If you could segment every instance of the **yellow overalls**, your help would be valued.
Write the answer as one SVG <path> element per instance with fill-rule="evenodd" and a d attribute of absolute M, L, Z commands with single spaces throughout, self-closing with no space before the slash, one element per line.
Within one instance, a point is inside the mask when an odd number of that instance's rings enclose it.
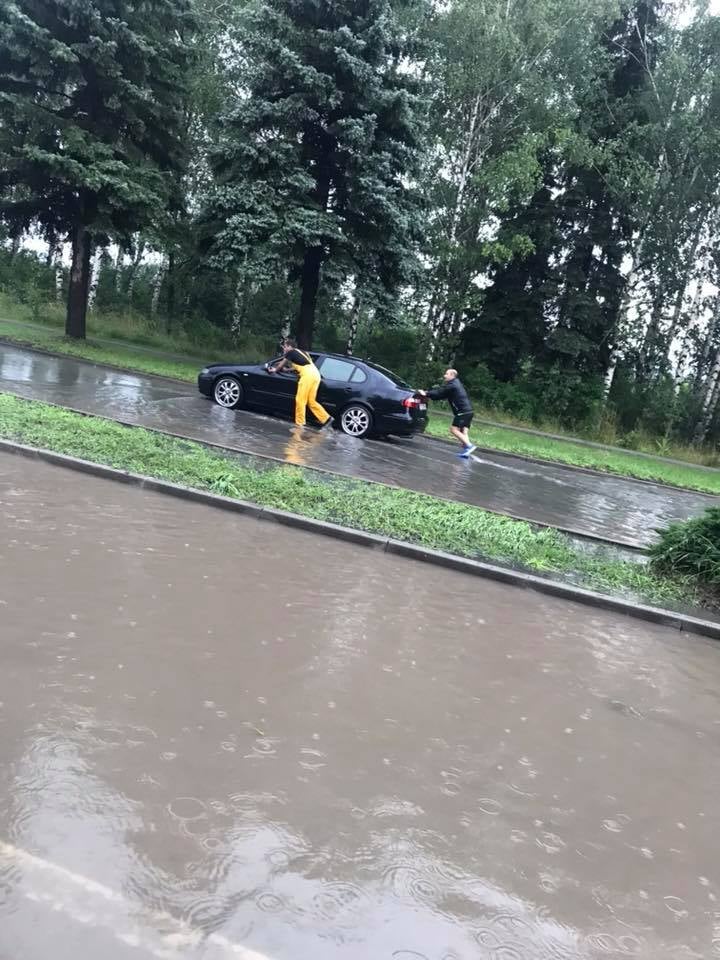
<path fill-rule="evenodd" d="M 321 381 L 320 373 L 309 355 L 303 351 L 298 351 L 310 361 L 305 366 L 288 361 L 298 376 L 298 381 L 295 404 L 295 423 L 303 427 L 306 423 L 306 408 L 309 407 L 312 413 L 321 424 L 325 424 L 332 418 L 317 400 L 317 394 Z"/>

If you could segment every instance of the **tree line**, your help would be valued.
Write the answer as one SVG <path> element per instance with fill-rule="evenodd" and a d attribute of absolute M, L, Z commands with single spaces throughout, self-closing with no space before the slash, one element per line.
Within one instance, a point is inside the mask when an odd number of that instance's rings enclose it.
<path fill-rule="evenodd" d="M 292 328 L 302 344 L 350 350 L 371 346 L 380 359 L 420 371 L 449 360 L 460 365 L 476 396 L 529 420 L 551 415 L 573 425 L 612 415 L 625 435 L 637 430 L 702 442 L 720 434 L 720 253 L 716 240 L 720 199 L 720 21 L 705 4 L 649 0 L 269 0 L 5 0 L 0 6 L 0 214 L 8 257 L 30 230 L 45 237 L 49 270 L 63 248 L 72 252 L 68 275 L 56 270 L 67 305 L 66 333 L 83 338 L 88 308 L 100 291 L 115 309 L 137 305 L 135 277 L 146 278 L 145 310 L 166 316 L 170 330 L 202 323 L 244 335 L 274 335 Z"/>

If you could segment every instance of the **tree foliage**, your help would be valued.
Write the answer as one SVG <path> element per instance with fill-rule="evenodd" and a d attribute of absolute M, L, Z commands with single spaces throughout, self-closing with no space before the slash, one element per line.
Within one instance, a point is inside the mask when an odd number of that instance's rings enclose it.
<path fill-rule="evenodd" d="M 211 155 L 215 184 L 207 209 L 211 257 L 215 265 L 267 282 L 283 270 L 299 287 L 297 335 L 305 346 L 311 345 L 321 277 L 333 284 L 351 276 L 377 301 L 393 295 L 408 275 L 411 249 L 419 230 L 419 203 L 410 183 L 418 163 L 421 129 L 419 84 L 403 69 L 407 38 L 389 0 L 272 0 L 250 7 L 235 36 L 240 74 L 237 91 L 219 123 L 218 142 Z"/>
<path fill-rule="evenodd" d="M 0 213 L 17 231 L 35 222 L 50 237 L 70 236 L 73 254 L 68 305 L 67 334 L 83 337 L 92 240 L 108 234 L 124 239 L 167 208 L 173 195 L 173 176 L 184 164 L 182 112 L 192 19 L 189 0 L 50 0 L 5 1 L 0 9 Z"/>
<path fill-rule="evenodd" d="M 8 0 L 0 6 L 0 211 L 8 267 L 2 282 L 18 296 L 21 275 L 33 286 L 25 302 L 69 291 L 68 332 L 82 333 L 81 313 L 92 272 L 94 309 L 145 311 L 167 330 L 232 331 L 239 337 L 273 338 L 292 322 L 303 343 L 366 352 L 423 381 L 452 359 L 481 402 L 531 420 L 551 415 L 573 425 L 614 421 L 629 443 L 646 430 L 662 444 L 675 437 L 716 440 L 720 432 L 720 21 L 701 0 L 232 0 Z M 47 275 L 23 261 L 14 282 L 11 265 L 27 229 L 48 238 Z M 71 239 L 76 267 L 67 277 L 59 266 L 58 249 Z"/>

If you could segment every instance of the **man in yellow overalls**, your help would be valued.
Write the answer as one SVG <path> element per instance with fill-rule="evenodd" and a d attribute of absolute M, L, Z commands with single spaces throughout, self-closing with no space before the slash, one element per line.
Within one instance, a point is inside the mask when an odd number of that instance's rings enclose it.
<path fill-rule="evenodd" d="M 294 369 L 298 376 L 298 382 L 295 403 L 295 423 L 300 426 L 306 426 L 306 411 L 308 407 L 323 429 L 332 423 L 332 418 L 317 400 L 317 394 L 321 381 L 321 375 L 309 354 L 298 349 L 294 341 L 287 338 L 283 343 L 283 358 L 275 367 L 268 367 L 268 372 L 273 373 L 277 372 L 288 365 Z"/>

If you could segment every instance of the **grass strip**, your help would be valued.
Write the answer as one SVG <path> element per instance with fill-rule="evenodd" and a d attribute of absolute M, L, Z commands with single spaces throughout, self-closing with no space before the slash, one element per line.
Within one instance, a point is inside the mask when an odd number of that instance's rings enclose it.
<path fill-rule="evenodd" d="M 629 452 L 589 448 L 575 442 L 524 434 L 500 426 L 492 427 L 477 424 L 472 431 L 473 440 L 482 446 L 503 452 L 593 469 L 615 475 L 663 483 L 685 489 L 720 495 L 720 469 L 715 473 L 696 468 L 693 464 L 673 464 L 658 458 L 638 457 Z M 19 323 L 3 322 L 0 326 L 0 336 L 16 343 L 86 360 L 107 364 L 131 371 L 168 377 L 194 383 L 200 362 L 174 360 L 150 353 L 143 354 L 137 347 L 67 339 L 56 327 L 42 330 Z M 450 417 L 442 411 L 432 411 L 427 433 L 447 440 Z M 236 362 L 250 362 L 248 357 L 232 356 Z"/>
<path fill-rule="evenodd" d="M 6 439 L 200 489 L 468 557 L 513 565 L 529 571 L 561 575 L 579 585 L 652 603 L 695 603 L 698 597 L 687 580 L 655 574 L 644 564 L 616 558 L 611 548 L 586 551 L 555 529 L 535 529 L 531 524 L 502 517 L 469 505 L 450 503 L 423 494 L 341 477 L 332 477 L 291 465 L 267 466 L 248 457 L 224 455 L 195 442 L 179 440 L 144 428 L 131 428 L 100 418 L 83 416 L 38 402 L 0 393 L 0 436 Z"/>
<path fill-rule="evenodd" d="M 4 321 L 0 326 L 0 336 L 19 345 L 39 349 L 48 350 L 54 353 L 118 367 L 130 371 L 152 374 L 187 381 L 194 381 L 199 371 L 197 363 L 191 361 L 183 362 L 143 353 L 131 347 L 125 348 L 119 345 L 108 345 L 94 342 L 90 340 L 76 340 L 67 338 L 60 332 L 50 329 L 46 331 Z"/>
<path fill-rule="evenodd" d="M 492 427 L 479 424 L 472 427 L 471 436 L 476 444 L 498 451 L 602 471 L 611 474 L 667 484 L 681 488 L 720 495 L 720 470 L 715 473 L 700 469 L 691 464 L 675 464 L 659 459 L 634 456 L 632 452 L 595 449 L 568 441 L 532 435 L 501 427 Z M 436 411 L 431 418 L 427 432 L 431 435 L 447 438 L 450 416 Z"/>

